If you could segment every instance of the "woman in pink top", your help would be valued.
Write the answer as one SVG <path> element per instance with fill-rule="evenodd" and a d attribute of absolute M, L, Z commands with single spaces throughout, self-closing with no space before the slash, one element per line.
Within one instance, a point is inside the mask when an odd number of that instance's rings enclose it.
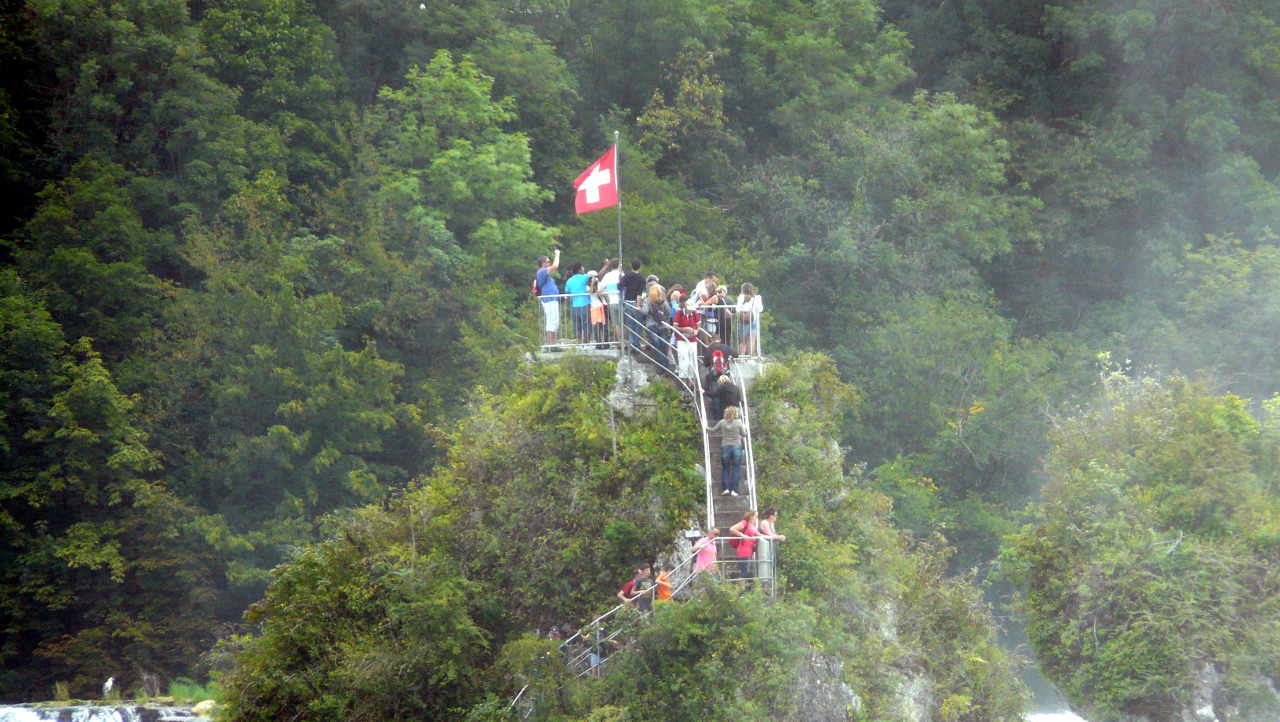
<path fill-rule="evenodd" d="M 717 559 L 716 540 L 720 529 L 713 527 L 704 537 L 694 544 L 693 550 L 697 552 L 694 573 L 706 571 L 715 574 L 715 564 Z"/>
<path fill-rule="evenodd" d="M 785 540 L 786 536 L 776 532 L 775 525 L 778 513 L 776 508 L 770 507 L 765 512 L 759 524 L 759 531 L 760 537 L 757 561 L 757 574 L 768 583 L 772 583 L 776 570 L 776 555 L 777 551 L 776 542 Z"/>
<path fill-rule="evenodd" d="M 753 510 L 748 510 L 740 521 L 732 526 L 730 530 L 737 543 L 736 548 L 739 561 L 736 577 L 740 579 L 752 577 L 751 560 L 755 549 L 758 532 L 756 525 L 757 512 Z"/>

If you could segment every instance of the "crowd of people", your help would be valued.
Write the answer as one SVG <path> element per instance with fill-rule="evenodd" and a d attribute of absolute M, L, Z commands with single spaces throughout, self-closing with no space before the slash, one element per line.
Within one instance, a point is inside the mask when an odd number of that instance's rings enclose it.
<path fill-rule="evenodd" d="M 582 263 L 573 263 L 562 287 L 555 274 L 560 268 L 560 249 L 555 250 L 552 257 L 540 256 L 530 293 L 540 299 L 544 317 L 544 346 L 550 351 L 559 350 L 562 299 L 567 297 L 575 342 L 580 345 L 601 344 L 625 340 L 628 349 L 645 350 L 645 355 L 666 370 L 692 382 L 697 380 L 698 341 L 709 344 L 737 336 L 737 355 L 759 354 L 759 332 L 763 301 L 751 283 L 742 283 L 737 297 L 732 297 L 727 287 L 720 284 L 718 274 L 708 271 L 689 291 L 679 282 L 665 287 L 655 274 L 643 275 L 641 259 L 631 260 L 629 272 L 622 269 L 618 258 L 605 258 L 598 270 L 584 268 Z"/>

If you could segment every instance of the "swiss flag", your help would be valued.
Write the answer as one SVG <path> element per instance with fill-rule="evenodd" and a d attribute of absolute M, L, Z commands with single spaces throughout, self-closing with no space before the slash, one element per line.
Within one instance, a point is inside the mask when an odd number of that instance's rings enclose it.
<path fill-rule="evenodd" d="M 575 209 L 578 215 L 617 205 L 619 201 L 616 161 L 616 143 L 598 160 L 580 174 L 573 184 L 576 191 Z"/>

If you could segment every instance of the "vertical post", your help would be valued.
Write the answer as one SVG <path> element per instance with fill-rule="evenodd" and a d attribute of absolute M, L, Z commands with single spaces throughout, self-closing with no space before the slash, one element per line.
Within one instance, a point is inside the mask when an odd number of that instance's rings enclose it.
<path fill-rule="evenodd" d="M 617 192 L 616 217 L 617 221 L 619 280 L 619 287 L 621 282 L 625 267 L 623 256 L 622 225 L 622 195 L 620 179 L 621 156 L 619 139 L 620 135 L 619 130 L 614 131 L 615 138 L 614 181 Z M 619 349 L 619 360 L 626 356 L 626 342 L 625 313 L 622 289 L 620 287 L 618 295 L 619 302 L 618 306 L 621 323 L 617 326 L 621 331 Z"/>

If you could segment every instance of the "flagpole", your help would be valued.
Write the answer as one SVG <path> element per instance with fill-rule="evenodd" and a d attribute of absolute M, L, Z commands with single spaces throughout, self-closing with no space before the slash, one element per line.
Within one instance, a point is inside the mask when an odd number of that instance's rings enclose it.
<path fill-rule="evenodd" d="M 615 129 L 614 134 L 615 138 L 614 181 L 617 193 L 616 211 L 618 243 L 618 284 L 621 288 L 622 278 L 624 274 L 622 228 L 622 198 L 620 178 L 621 157 L 619 139 L 619 131 Z M 623 300 L 623 291 L 619 287 L 618 297 L 619 301 L 619 357 L 627 357 L 626 350 L 627 338 L 625 300 Z"/>
<path fill-rule="evenodd" d="M 617 213 L 618 255 L 620 273 L 623 265 L 622 226 L 622 197 L 620 179 L 621 156 L 619 142 L 619 131 L 615 130 L 615 161 L 614 165 L 615 183 L 617 190 Z"/>

